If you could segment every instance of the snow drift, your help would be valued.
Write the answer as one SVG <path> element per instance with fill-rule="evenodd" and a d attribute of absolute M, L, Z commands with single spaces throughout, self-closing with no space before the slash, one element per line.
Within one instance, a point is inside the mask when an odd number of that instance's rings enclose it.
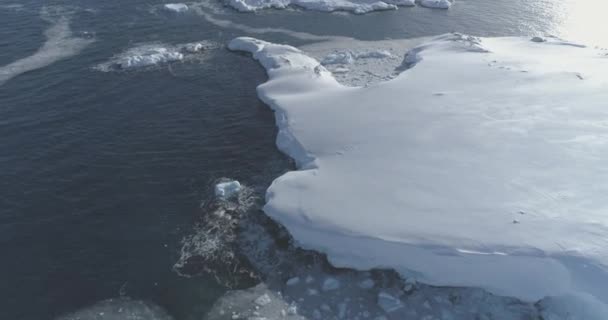
<path fill-rule="evenodd" d="M 335 266 L 362 269 L 390 267 L 405 275 L 433 285 L 482 287 L 494 293 L 531 301 L 545 297 L 585 293 L 604 303 L 608 302 L 608 167 L 603 163 L 608 155 L 608 60 L 596 50 L 550 38 L 541 43 L 519 38 L 476 38 L 457 34 L 443 35 L 412 50 L 407 56 L 409 69 L 391 81 L 363 88 L 344 87 L 317 61 L 291 46 L 273 44 L 251 38 L 235 38 L 229 45 L 230 49 L 250 52 L 266 69 L 270 80 L 258 87 L 258 96 L 275 110 L 278 129 L 277 146 L 294 159 L 299 169 L 277 178 L 267 192 L 266 213 L 287 227 L 301 247 L 324 252 Z"/>

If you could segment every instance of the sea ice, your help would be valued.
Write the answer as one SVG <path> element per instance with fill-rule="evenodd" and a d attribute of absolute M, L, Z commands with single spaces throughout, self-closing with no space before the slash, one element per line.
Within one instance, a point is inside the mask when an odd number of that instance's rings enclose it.
<path fill-rule="evenodd" d="M 53 24 L 44 32 L 47 41 L 32 55 L 21 59 L 0 67 L 0 86 L 12 78 L 27 72 L 45 67 L 57 61 L 76 55 L 94 41 L 93 39 L 74 37 L 70 26 L 70 22 L 66 15 L 61 15 L 60 11 L 58 18 L 44 9 L 40 11 L 42 18 Z"/>
<path fill-rule="evenodd" d="M 147 320 L 170 320 L 174 319 L 170 316 L 160 307 L 151 303 L 137 300 L 133 300 L 126 298 L 119 298 L 117 299 L 111 299 L 99 302 L 91 306 L 87 307 L 75 312 L 58 317 L 57 320 L 91 320 L 96 319 L 119 320 L 146 319 Z"/>
<path fill-rule="evenodd" d="M 103 72 L 111 71 L 124 70 L 143 69 L 174 62 L 192 60 L 198 57 L 201 57 L 201 53 L 207 50 L 215 47 L 215 44 L 205 41 L 173 45 L 158 43 L 152 43 L 142 44 L 129 49 L 124 52 L 114 56 L 109 61 L 99 64 L 96 69 Z"/>
<path fill-rule="evenodd" d="M 608 99 L 608 60 L 599 58 L 597 49 L 576 46 L 551 38 L 541 44 L 518 38 L 477 38 L 452 34 L 441 36 L 415 49 L 416 64 L 393 80 L 362 88 L 341 86 L 324 67 L 298 49 L 249 38 L 238 38 L 229 43 L 229 49 L 248 51 L 266 68 L 270 80 L 258 87 L 259 97 L 275 110 L 278 128 L 277 147 L 295 159 L 298 169 L 276 179 L 267 192 L 265 212 L 287 228 L 301 247 L 323 251 L 334 266 L 361 269 L 389 266 L 404 275 L 432 285 L 482 287 L 494 293 L 531 301 L 545 297 L 584 293 L 604 304 L 608 301 L 608 212 L 608 171 L 603 163 L 608 154 L 608 130 L 604 122 L 608 115 L 604 104 Z"/>
<path fill-rule="evenodd" d="M 332 277 L 329 277 L 325 279 L 322 285 L 322 290 L 324 291 L 328 291 L 335 290 L 339 288 L 340 288 L 340 283 L 337 279 Z"/>
<path fill-rule="evenodd" d="M 180 13 L 188 11 L 189 7 L 185 4 L 183 3 L 168 3 L 170 4 L 165 4 L 164 7 L 166 10 Z"/>
<path fill-rule="evenodd" d="M 215 193 L 216 197 L 225 199 L 228 198 L 232 197 L 238 194 L 238 193 L 241 189 L 241 185 L 239 181 L 233 180 L 229 181 L 221 182 L 215 185 Z"/>
<path fill-rule="evenodd" d="M 347 11 L 359 14 L 363 14 L 375 11 L 390 10 L 395 10 L 399 6 L 415 6 L 415 0 L 386 0 L 382 1 L 376 0 L 225 0 L 226 4 L 241 12 L 251 12 L 259 10 L 272 8 L 277 9 L 283 9 L 291 5 L 311 10 L 327 12 L 338 11 Z"/>
<path fill-rule="evenodd" d="M 378 295 L 378 303 L 379 307 L 383 309 L 385 312 L 390 313 L 402 308 L 403 308 L 403 304 L 399 298 L 394 296 L 387 292 L 383 291 L 381 291 Z"/>
<path fill-rule="evenodd" d="M 445 9 L 449 9 L 452 5 L 454 0 L 417 0 L 417 3 L 421 6 L 429 8 Z"/>

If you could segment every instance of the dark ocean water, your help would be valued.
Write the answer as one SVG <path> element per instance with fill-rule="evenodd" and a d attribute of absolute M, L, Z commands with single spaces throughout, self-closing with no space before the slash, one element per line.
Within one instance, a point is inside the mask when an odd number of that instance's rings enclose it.
<path fill-rule="evenodd" d="M 255 86 L 265 80 L 264 70 L 245 55 L 231 53 L 220 46 L 207 53 L 204 60 L 130 72 L 98 72 L 92 67 L 137 44 L 155 42 L 173 44 L 206 40 L 222 45 L 235 36 L 244 35 L 243 30 L 221 28 L 194 14 L 177 15 L 154 10 L 162 1 L 79 0 L 18 2 L 0 0 L 0 67 L 34 54 L 46 40 L 44 33 L 52 23 L 40 16 L 43 7 L 52 8 L 53 16 L 69 18 L 74 35 L 96 40 L 78 54 L 17 76 L 0 85 L 0 310 L 0 319 L 47 319 L 123 293 L 138 299 L 147 299 L 163 306 L 177 319 L 200 318 L 225 288 L 209 275 L 183 279 L 171 270 L 178 257 L 181 239 L 190 232 L 195 220 L 205 213 L 199 204 L 211 196 L 210 186 L 217 178 L 230 177 L 261 190 L 291 165 L 274 147 L 275 127 L 272 112 L 256 98 Z M 550 14 L 553 1 L 513 1 L 461 0 L 449 11 L 414 8 L 359 16 L 286 10 L 249 14 L 236 13 L 215 4 L 215 17 L 257 27 L 278 27 L 316 34 L 344 35 L 365 40 L 413 37 L 456 31 L 477 35 L 528 35 L 554 32 L 557 22 Z M 306 42 L 278 32 L 253 36 L 295 44 Z"/>

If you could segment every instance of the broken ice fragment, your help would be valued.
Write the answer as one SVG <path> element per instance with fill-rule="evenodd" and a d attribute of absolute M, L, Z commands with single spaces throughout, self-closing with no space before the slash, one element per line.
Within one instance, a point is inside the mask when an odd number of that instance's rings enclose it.
<path fill-rule="evenodd" d="M 224 199 L 232 197 L 236 195 L 241 189 L 241 185 L 238 181 L 234 180 L 225 182 L 218 183 L 215 187 L 215 193 L 216 197 L 222 198 Z"/>

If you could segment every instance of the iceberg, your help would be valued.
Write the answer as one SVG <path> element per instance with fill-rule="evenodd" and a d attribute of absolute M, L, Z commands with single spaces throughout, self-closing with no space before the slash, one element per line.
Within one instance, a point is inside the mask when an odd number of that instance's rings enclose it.
<path fill-rule="evenodd" d="M 250 52 L 267 71 L 268 81 L 258 87 L 258 96 L 275 111 L 278 130 L 277 147 L 295 160 L 298 169 L 276 179 L 267 191 L 264 212 L 287 228 L 300 247 L 325 253 L 333 266 L 359 269 L 392 268 L 404 276 L 431 285 L 483 288 L 495 294 L 513 297 L 526 301 L 584 293 L 604 306 L 608 301 L 608 175 L 604 160 L 608 155 L 608 109 L 608 61 L 599 49 L 573 45 L 551 37 L 540 43 L 520 38 L 478 38 L 457 34 L 441 35 L 411 50 L 408 58 L 416 62 L 394 79 L 366 87 L 342 86 L 324 66 L 295 47 L 244 37 L 231 40 L 229 49 Z"/>

